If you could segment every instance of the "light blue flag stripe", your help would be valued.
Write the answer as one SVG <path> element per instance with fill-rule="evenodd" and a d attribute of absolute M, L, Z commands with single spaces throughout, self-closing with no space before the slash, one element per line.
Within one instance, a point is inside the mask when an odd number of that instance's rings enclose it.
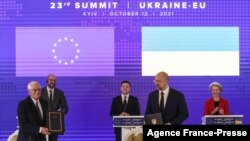
<path fill-rule="evenodd" d="M 239 51 L 239 27 L 142 27 L 142 50 L 145 51 Z"/>

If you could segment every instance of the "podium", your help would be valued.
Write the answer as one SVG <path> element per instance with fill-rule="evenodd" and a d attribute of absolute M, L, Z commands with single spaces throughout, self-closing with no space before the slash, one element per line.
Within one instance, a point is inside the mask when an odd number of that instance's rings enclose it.
<path fill-rule="evenodd" d="M 122 141 L 142 141 L 142 127 L 144 123 L 144 116 L 113 116 L 113 127 L 121 127 L 121 135 Z"/>
<path fill-rule="evenodd" d="M 243 115 L 205 115 L 207 116 L 203 116 L 202 119 L 202 125 L 239 125 L 243 124 Z"/>

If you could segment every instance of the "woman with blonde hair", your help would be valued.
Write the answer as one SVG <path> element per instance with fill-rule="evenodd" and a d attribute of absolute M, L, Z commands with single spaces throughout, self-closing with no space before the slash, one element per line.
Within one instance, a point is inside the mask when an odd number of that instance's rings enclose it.
<path fill-rule="evenodd" d="M 205 103 L 204 111 L 204 115 L 228 115 L 229 113 L 229 105 L 227 100 L 221 97 L 221 93 L 223 89 L 222 90 L 222 85 L 218 82 L 213 82 L 209 85 L 209 89 L 212 95 L 212 98 L 208 99 Z"/>

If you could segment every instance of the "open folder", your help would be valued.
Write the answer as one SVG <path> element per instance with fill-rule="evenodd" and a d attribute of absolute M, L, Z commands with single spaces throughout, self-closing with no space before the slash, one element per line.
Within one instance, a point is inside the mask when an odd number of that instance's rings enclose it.
<path fill-rule="evenodd" d="M 163 123 L 162 114 L 160 113 L 155 113 L 153 114 L 149 114 L 145 115 L 145 121 L 146 125 L 162 125 Z"/>

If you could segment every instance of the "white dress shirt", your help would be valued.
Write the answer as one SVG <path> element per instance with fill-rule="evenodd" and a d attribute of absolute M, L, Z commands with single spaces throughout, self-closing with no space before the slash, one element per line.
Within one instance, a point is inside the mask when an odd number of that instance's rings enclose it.
<path fill-rule="evenodd" d="M 160 105 L 161 97 L 161 93 L 163 92 L 164 94 L 163 93 L 164 101 L 164 109 L 166 104 L 166 103 L 169 93 L 169 87 L 167 87 L 164 91 L 160 91 L 159 92 L 159 101 L 158 99 L 159 103 L 159 107 Z"/>

